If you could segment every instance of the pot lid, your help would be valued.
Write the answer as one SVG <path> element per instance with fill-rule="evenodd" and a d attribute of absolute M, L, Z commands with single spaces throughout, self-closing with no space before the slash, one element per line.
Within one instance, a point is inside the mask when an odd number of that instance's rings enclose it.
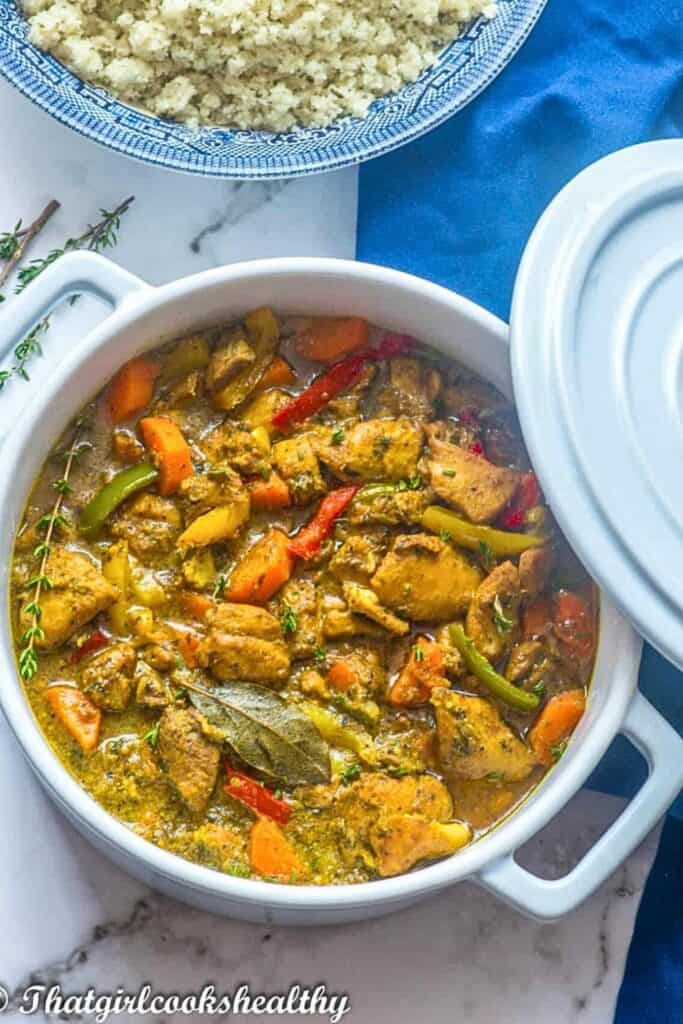
<path fill-rule="evenodd" d="M 513 383 L 524 436 L 544 493 L 567 538 L 598 583 L 611 595 L 643 636 L 679 667 L 683 667 L 683 140 L 668 140 L 636 146 L 616 153 L 591 166 L 566 186 L 544 213 L 526 246 L 515 286 L 511 322 Z"/>

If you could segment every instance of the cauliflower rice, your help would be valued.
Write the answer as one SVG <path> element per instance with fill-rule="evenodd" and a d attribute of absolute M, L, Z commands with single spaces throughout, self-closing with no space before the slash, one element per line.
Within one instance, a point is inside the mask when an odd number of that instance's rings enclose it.
<path fill-rule="evenodd" d="M 495 16 L 495 0 L 20 0 L 30 21 L 30 41 L 65 63 L 77 76 L 113 92 L 118 98 L 156 114 L 195 125 L 210 124 L 245 129 L 288 130 L 298 125 L 323 127 L 342 115 L 364 116 L 372 100 L 416 79 L 438 54 L 475 16 Z"/>

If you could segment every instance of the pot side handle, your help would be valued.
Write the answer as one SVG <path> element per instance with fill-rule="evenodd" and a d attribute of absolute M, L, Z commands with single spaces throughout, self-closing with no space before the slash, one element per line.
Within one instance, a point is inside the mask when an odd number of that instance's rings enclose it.
<path fill-rule="evenodd" d="M 527 915 L 542 920 L 553 920 L 573 910 L 599 887 L 638 846 L 664 814 L 683 786 L 683 740 L 659 713 L 640 693 L 636 692 L 625 718 L 621 731 L 646 758 L 649 769 L 648 778 L 617 819 L 567 876 L 554 880 L 542 879 L 523 868 L 515 861 L 513 853 L 500 858 L 481 871 L 477 879 L 481 885 Z"/>
<path fill-rule="evenodd" d="M 116 308 L 131 294 L 151 287 L 141 279 L 125 270 L 112 261 L 94 253 L 84 252 L 75 252 L 65 254 L 31 283 L 30 287 L 8 303 L 0 318 L 0 354 L 7 355 L 45 317 L 63 300 L 81 293 L 88 293 L 108 303 Z"/>

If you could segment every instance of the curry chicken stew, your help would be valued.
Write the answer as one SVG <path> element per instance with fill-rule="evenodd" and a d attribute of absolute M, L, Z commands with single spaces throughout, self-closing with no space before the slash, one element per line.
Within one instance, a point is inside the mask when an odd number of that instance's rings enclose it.
<path fill-rule="evenodd" d="M 411 338 L 378 330 L 360 319 L 278 318 L 264 307 L 238 323 L 185 337 L 128 362 L 66 432 L 42 469 L 16 540 L 12 594 L 19 667 L 32 708 L 54 752 L 93 798 L 130 829 L 166 850 L 226 873 L 294 883 L 338 884 L 391 876 L 459 850 L 508 815 L 559 757 L 583 712 L 596 644 L 598 595 L 554 524 L 524 450 L 512 406 L 490 385 Z"/>

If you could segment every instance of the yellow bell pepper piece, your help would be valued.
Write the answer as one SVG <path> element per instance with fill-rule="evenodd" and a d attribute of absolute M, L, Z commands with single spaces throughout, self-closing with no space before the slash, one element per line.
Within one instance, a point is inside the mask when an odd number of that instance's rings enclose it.
<path fill-rule="evenodd" d="M 127 615 L 130 591 L 130 564 L 128 546 L 127 541 L 119 541 L 110 546 L 103 558 L 102 565 L 102 573 L 108 581 L 118 587 L 120 596 L 109 610 L 110 623 L 114 632 L 124 636 L 127 632 Z"/>
<path fill-rule="evenodd" d="M 179 537 L 178 544 L 180 548 L 197 547 L 202 547 L 230 539 L 235 536 L 242 524 L 248 519 L 250 511 L 250 503 L 249 496 L 245 494 L 234 500 L 231 504 L 218 507 L 200 516 L 191 523 Z"/>

